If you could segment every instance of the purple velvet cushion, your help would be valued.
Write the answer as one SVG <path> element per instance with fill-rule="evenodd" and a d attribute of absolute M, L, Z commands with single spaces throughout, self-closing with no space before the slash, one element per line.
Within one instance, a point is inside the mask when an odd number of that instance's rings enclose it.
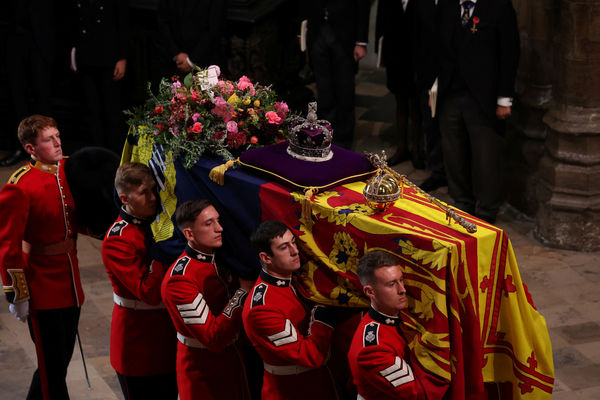
<path fill-rule="evenodd" d="M 268 176 L 287 187 L 298 188 L 317 187 L 321 190 L 325 190 L 335 186 L 353 181 L 365 179 L 369 172 L 374 172 L 375 168 L 371 165 L 366 156 L 332 145 L 333 156 L 330 160 L 322 162 L 312 162 L 296 159 L 287 153 L 288 141 L 276 144 L 246 151 L 241 154 L 240 161 L 248 166 L 255 167 L 268 171 Z M 294 183 L 288 182 L 278 177 L 282 177 Z"/>

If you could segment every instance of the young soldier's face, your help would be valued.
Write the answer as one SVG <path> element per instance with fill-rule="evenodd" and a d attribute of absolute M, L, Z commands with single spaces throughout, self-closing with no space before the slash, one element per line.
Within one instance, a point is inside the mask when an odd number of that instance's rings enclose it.
<path fill-rule="evenodd" d="M 289 278 L 293 272 L 300 268 L 300 259 L 295 237 L 291 231 L 287 230 L 281 237 L 275 237 L 271 239 L 271 248 L 272 256 L 262 251 L 259 256 L 268 272 L 278 277 Z"/>
<path fill-rule="evenodd" d="M 152 217 L 156 214 L 158 202 L 157 201 L 155 189 L 156 185 L 155 181 L 150 176 L 139 186 L 132 189 L 129 193 L 120 195 L 121 200 L 125 206 L 128 213 L 140 219 L 147 219 Z"/>
<path fill-rule="evenodd" d="M 61 144 L 60 134 L 57 128 L 53 127 L 48 127 L 38 132 L 35 144 L 26 144 L 24 149 L 38 160 L 44 163 L 50 164 L 54 164 L 62 160 L 63 156 Z"/>
<path fill-rule="evenodd" d="M 403 275 L 400 266 L 386 266 L 376 269 L 374 272 L 375 281 L 373 285 L 367 285 L 365 292 L 370 299 L 374 307 L 379 311 L 388 315 L 395 316 L 403 309 L 407 307 L 406 291 L 404 285 Z"/>
<path fill-rule="evenodd" d="M 184 234 L 194 249 L 195 249 L 208 254 L 212 253 L 214 249 L 222 246 L 222 235 L 223 229 L 219 221 L 219 214 L 213 206 L 208 206 L 198 215 L 192 227 L 184 229 Z"/>

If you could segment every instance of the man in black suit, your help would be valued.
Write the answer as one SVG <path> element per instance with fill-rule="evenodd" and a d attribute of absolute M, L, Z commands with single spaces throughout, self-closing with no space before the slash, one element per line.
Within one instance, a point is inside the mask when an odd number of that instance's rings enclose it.
<path fill-rule="evenodd" d="M 375 38 L 376 36 L 377 49 L 381 40 L 381 60 L 386 69 L 387 87 L 395 95 L 396 103 L 396 116 L 398 145 L 396 151 L 388 161 L 388 165 L 395 165 L 410 158 L 415 168 L 424 168 L 424 163 L 421 127 L 421 113 L 418 105 L 417 91 L 415 83 L 415 64 L 413 60 L 413 52 L 415 9 L 421 0 L 379 0 L 377 10 Z M 410 140 L 409 136 L 409 125 L 410 127 Z"/>
<path fill-rule="evenodd" d="M 110 149 L 120 154 L 126 135 L 127 129 L 122 114 L 121 98 L 122 94 L 121 81 L 125 74 L 129 34 L 128 27 L 128 6 L 126 0 L 74 0 L 73 30 L 72 37 L 74 42 L 71 54 L 71 69 L 80 75 L 87 108 L 87 116 L 88 128 L 91 132 L 92 144 Z"/>
<path fill-rule="evenodd" d="M 309 54 L 310 65 L 314 73 L 317 86 L 318 98 L 318 116 L 331 122 L 334 129 L 334 143 L 343 147 L 350 149 L 352 145 L 355 118 L 354 113 L 354 101 L 355 95 L 354 76 L 357 70 L 357 62 L 366 55 L 367 49 L 370 6 L 370 0 L 311 0 L 299 2 L 301 19 L 307 20 L 307 47 Z"/>
<path fill-rule="evenodd" d="M 224 33 L 226 19 L 227 1 L 223 0 L 160 0 L 158 14 L 158 24 L 160 36 L 159 43 L 164 64 L 162 73 L 167 75 L 175 73 L 179 73 L 182 77 L 191 72 L 195 64 L 204 69 L 211 65 L 218 65 L 222 63 L 221 43 Z"/>
<path fill-rule="evenodd" d="M 414 38 L 412 42 L 417 93 L 422 119 L 422 129 L 426 145 L 427 165 L 432 174 L 419 186 L 425 191 L 431 191 L 443 186 L 448 186 L 443 162 L 442 141 L 439 129 L 439 122 L 437 116 L 433 117 L 429 105 L 429 92 L 439 74 L 438 47 L 438 27 L 437 22 L 439 8 L 437 6 L 439 0 L 417 0 L 415 4 Z"/>
<path fill-rule="evenodd" d="M 449 191 L 457 207 L 491 223 L 495 222 L 497 212 L 503 200 L 502 175 L 502 151 L 504 144 L 505 119 L 510 115 L 515 81 L 519 58 L 519 36 L 515 11 L 510 0 L 440 0 L 440 37 L 439 114 Z"/>

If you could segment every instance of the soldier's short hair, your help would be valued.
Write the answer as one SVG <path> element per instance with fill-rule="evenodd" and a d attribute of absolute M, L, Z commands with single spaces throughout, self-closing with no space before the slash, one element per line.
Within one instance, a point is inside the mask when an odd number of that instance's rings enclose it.
<path fill-rule="evenodd" d="M 249 239 L 254 250 L 258 253 L 264 252 L 270 255 L 273 255 L 271 248 L 271 240 L 274 238 L 283 236 L 289 228 L 282 222 L 274 220 L 268 220 L 262 222 L 255 230 Z"/>
<path fill-rule="evenodd" d="M 196 199 L 192 200 L 189 200 L 180 205 L 175 212 L 175 216 L 177 227 L 183 232 L 184 229 L 192 226 L 198 216 L 203 210 L 212 205 L 210 201 L 206 199 Z"/>
<path fill-rule="evenodd" d="M 140 186 L 149 179 L 153 179 L 153 175 L 151 170 L 147 165 L 137 162 L 125 162 L 117 170 L 115 176 L 114 185 L 116 190 L 119 195 L 129 193 Z"/>
<path fill-rule="evenodd" d="M 359 261 L 357 269 L 357 274 L 363 287 L 367 285 L 373 285 L 375 282 L 375 270 L 383 267 L 401 265 L 400 260 L 395 256 L 387 252 L 380 250 L 374 250 L 363 256 Z"/>
<path fill-rule="evenodd" d="M 51 117 L 36 114 L 23 119 L 19 124 L 17 133 L 20 143 L 24 146 L 27 144 L 35 145 L 38 135 L 38 133 L 45 129 L 50 127 L 57 128 L 57 122 Z"/>

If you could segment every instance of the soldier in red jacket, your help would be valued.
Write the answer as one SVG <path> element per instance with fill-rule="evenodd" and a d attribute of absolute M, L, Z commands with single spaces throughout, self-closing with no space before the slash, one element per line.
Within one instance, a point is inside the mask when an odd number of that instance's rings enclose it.
<path fill-rule="evenodd" d="M 262 392 L 262 399 L 334 399 L 338 396 L 331 372 L 325 364 L 328 357 L 335 318 L 331 307 L 315 306 L 309 318 L 292 285 L 292 273 L 300 268 L 300 258 L 294 235 L 285 224 L 278 221 L 264 221 L 251 236 L 252 245 L 258 252 L 263 265 L 263 269 L 251 293 L 251 297 L 244 306 L 243 319 L 247 335 L 264 362 L 264 372 Z"/>
<path fill-rule="evenodd" d="M 176 333 L 167 311 L 161 299 L 161 284 L 167 268 L 159 262 L 150 258 L 147 251 L 147 244 L 150 239 L 150 224 L 157 211 L 158 204 L 154 181 L 151 170 L 146 165 L 139 163 L 125 163 L 118 168 L 115 179 L 115 185 L 119 198 L 123 204 L 119 216 L 107 233 L 102 244 L 102 258 L 114 290 L 113 296 L 115 304 L 113 310 L 111 328 L 110 353 L 111 364 L 116 371 L 125 399 L 146 399 L 150 398 L 177 399 L 177 389 L 175 369 L 176 351 Z"/>
<path fill-rule="evenodd" d="M 31 156 L 31 161 L 12 175 L 9 181 L 0 191 L 0 270 L 10 310 L 19 320 L 28 322 L 38 358 L 38 368 L 34 374 L 27 398 L 68 399 L 68 393 L 65 378 L 74 347 L 81 306 L 84 300 L 80 279 L 76 247 L 77 226 L 73 198 L 65 176 L 63 156 L 59 131 L 54 118 L 38 115 L 33 115 L 23 120 L 18 127 L 18 138 L 25 149 Z"/>
<path fill-rule="evenodd" d="M 357 268 L 357 274 L 363 286 L 364 292 L 371 300 L 371 306 L 368 312 L 363 318 L 356 331 L 348 354 L 348 358 L 354 381 L 360 396 L 366 400 L 395 398 L 402 399 L 426 399 L 422 387 L 415 378 L 406 339 L 401 328 L 400 310 L 407 308 L 407 301 L 402 272 L 397 258 L 383 251 L 372 251 L 361 259 Z"/>
<path fill-rule="evenodd" d="M 177 331 L 178 344 L 177 355 L 177 382 L 181 400 L 201 399 L 229 399 L 236 400 L 249 398 L 248 387 L 241 350 L 237 342 L 242 326 L 241 317 L 242 307 L 253 282 L 239 279 L 240 288 L 233 289 L 236 285 L 230 272 L 216 265 L 214 250 L 222 245 L 222 228 L 219 222 L 219 212 L 206 200 L 190 200 L 179 206 L 176 212 L 176 223 L 188 241 L 185 250 L 168 271 L 162 285 L 162 297 Z"/>

